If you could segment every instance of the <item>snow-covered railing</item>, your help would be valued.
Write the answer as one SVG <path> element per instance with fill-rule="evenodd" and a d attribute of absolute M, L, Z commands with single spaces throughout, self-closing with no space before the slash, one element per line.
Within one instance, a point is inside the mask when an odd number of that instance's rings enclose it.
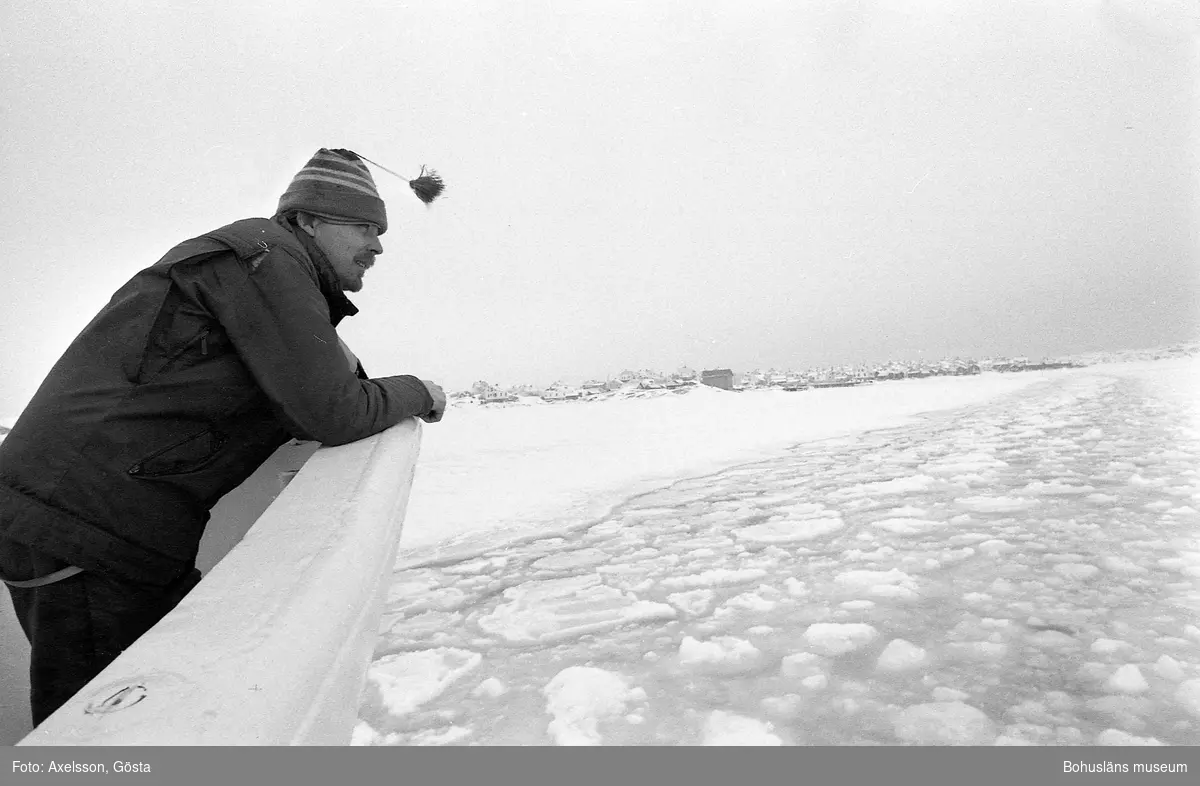
<path fill-rule="evenodd" d="M 421 423 L 413 419 L 359 442 L 317 450 L 242 539 L 205 577 L 179 606 L 19 744 L 32 745 L 346 745 L 350 741 L 366 673 L 371 659 L 419 452 Z"/>

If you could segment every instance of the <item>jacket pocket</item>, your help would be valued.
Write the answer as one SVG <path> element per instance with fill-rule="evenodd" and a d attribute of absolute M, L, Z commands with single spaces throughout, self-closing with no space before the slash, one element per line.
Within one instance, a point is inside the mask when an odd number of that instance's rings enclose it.
<path fill-rule="evenodd" d="M 139 366 L 136 382 L 142 384 L 150 382 L 160 375 L 195 363 L 204 355 L 208 355 L 210 346 L 213 342 L 212 327 L 206 324 L 160 329 L 156 327 L 159 332 L 151 335 Z M 185 338 L 178 338 L 173 334 L 182 327 L 189 329 L 189 335 Z"/>
<path fill-rule="evenodd" d="M 228 436 L 212 428 L 182 439 L 141 459 L 127 470 L 129 475 L 141 477 L 156 477 L 168 475 L 185 474 L 201 470 L 214 460 L 228 441 Z"/>
<path fill-rule="evenodd" d="M 167 357 L 163 370 L 176 366 L 185 360 L 185 356 L 192 355 L 208 356 L 211 335 L 213 331 L 210 326 L 205 325 L 191 338 L 176 349 Z M 193 362 L 197 358 L 193 357 L 189 359 Z"/>

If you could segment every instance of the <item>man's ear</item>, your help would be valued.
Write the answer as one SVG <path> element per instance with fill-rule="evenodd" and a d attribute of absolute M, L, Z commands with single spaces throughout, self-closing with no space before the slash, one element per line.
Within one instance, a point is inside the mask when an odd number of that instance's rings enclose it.
<path fill-rule="evenodd" d="M 296 217 L 297 224 L 301 229 L 312 237 L 315 237 L 315 219 L 312 215 L 300 212 Z"/>

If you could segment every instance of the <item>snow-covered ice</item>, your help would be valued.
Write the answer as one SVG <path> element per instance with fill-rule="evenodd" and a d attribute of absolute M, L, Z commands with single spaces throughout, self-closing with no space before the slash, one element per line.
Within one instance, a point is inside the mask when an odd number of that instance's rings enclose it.
<path fill-rule="evenodd" d="M 764 721 L 718 710 L 714 710 L 709 716 L 705 725 L 703 744 L 711 746 L 777 746 L 782 744 L 782 740 L 773 733 L 773 724 Z"/>
<path fill-rule="evenodd" d="M 902 639 L 894 639 L 886 646 L 877 659 L 877 668 L 886 671 L 903 671 L 923 667 L 927 662 L 927 655 L 924 649 Z"/>
<path fill-rule="evenodd" d="M 896 737 L 903 741 L 926 745 L 983 745 L 992 744 L 997 737 L 994 723 L 984 712 L 960 701 L 926 703 L 910 706 L 898 712 L 894 725 Z"/>
<path fill-rule="evenodd" d="M 803 638 L 808 646 L 824 655 L 839 655 L 859 649 L 868 644 L 878 637 L 878 632 L 872 625 L 861 623 L 814 623 L 804 631 Z"/>
<path fill-rule="evenodd" d="M 375 661 L 369 672 L 369 681 L 377 688 L 382 705 L 394 716 L 406 715 L 440 694 L 452 683 L 478 666 L 482 658 L 478 653 L 454 648 L 433 648 L 387 655 Z"/>
<path fill-rule="evenodd" d="M 1200 411 L 1200 363 L 1191 358 L 1032 374 L 882 383 L 869 388 L 798 393 L 701 391 L 642 401 L 465 411 L 427 430 L 404 539 L 353 743 L 395 745 L 1192 745 L 1200 743 Z"/>
<path fill-rule="evenodd" d="M 596 745 L 601 743 L 600 723 L 611 718 L 620 722 L 629 702 L 645 699 L 645 692 L 638 688 L 631 688 L 620 675 L 594 667 L 572 666 L 560 671 L 542 690 L 546 698 L 546 712 L 553 718 L 546 729 L 559 745 Z M 631 722 L 627 714 L 623 721 Z"/>

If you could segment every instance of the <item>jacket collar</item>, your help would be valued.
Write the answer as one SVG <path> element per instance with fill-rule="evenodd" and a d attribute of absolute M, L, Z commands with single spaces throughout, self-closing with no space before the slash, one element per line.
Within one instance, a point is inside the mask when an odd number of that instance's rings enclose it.
<path fill-rule="evenodd" d="M 343 291 L 332 266 L 327 257 L 310 236 L 299 228 L 295 223 L 281 216 L 276 216 L 276 222 L 289 231 L 305 249 L 317 269 L 320 289 L 327 302 L 330 312 L 331 323 L 336 327 L 343 318 L 357 314 L 359 310 L 348 298 Z"/>

